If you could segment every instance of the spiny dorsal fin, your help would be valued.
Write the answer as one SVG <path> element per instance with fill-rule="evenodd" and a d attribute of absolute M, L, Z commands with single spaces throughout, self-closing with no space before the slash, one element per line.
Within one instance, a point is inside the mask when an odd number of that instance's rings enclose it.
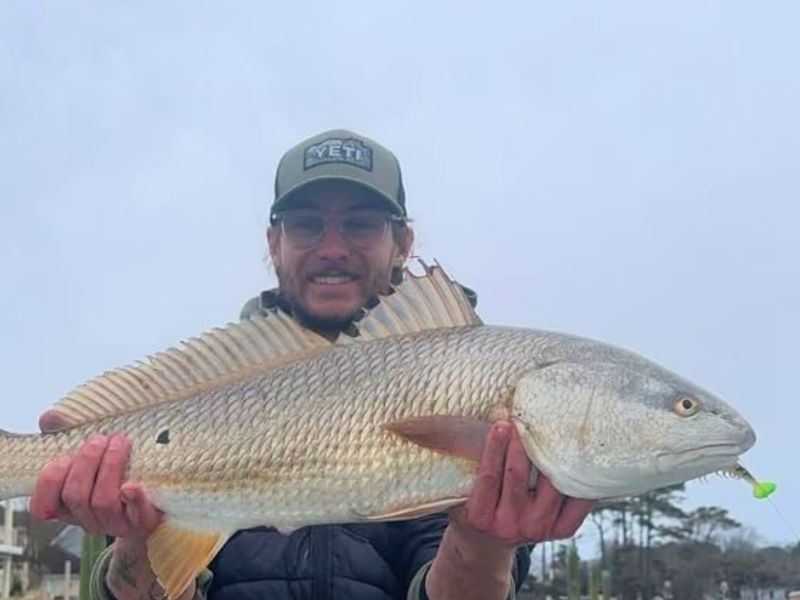
<path fill-rule="evenodd" d="M 404 281 L 389 294 L 380 296 L 377 305 L 363 312 L 363 317 L 355 323 L 356 337 L 340 336 L 338 343 L 347 344 L 358 340 L 363 341 L 429 330 L 482 325 L 481 321 L 471 305 L 460 285 L 449 277 L 440 265 L 436 264 L 430 266 L 419 260 L 424 271 L 422 275 L 416 275 L 407 268 L 404 272 Z"/>
<path fill-rule="evenodd" d="M 312 331 L 305 329 L 285 313 L 276 310 L 219 328 L 214 329 L 183 343 L 181 347 L 156 354 L 136 364 L 107 372 L 83 384 L 54 406 L 66 428 L 154 405 L 184 399 L 221 385 L 235 382 L 260 373 L 265 373 L 279 366 L 319 354 L 331 347 L 330 342 Z"/>
<path fill-rule="evenodd" d="M 331 342 L 303 327 L 286 314 L 276 310 L 225 327 L 214 329 L 175 348 L 154 355 L 139 363 L 105 373 L 78 387 L 53 407 L 66 428 L 154 405 L 188 398 L 224 384 L 233 383 L 288 363 L 318 355 L 331 347 Z M 338 343 L 369 340 L 421 331 L 464 326 L 474 326 L 482 324 L 459 284 L 452 281 L 439 264 L 429 266 L 420 260 L 424 273 L 418 276 L 406 268 L 404 280 L 390 295 L 381 296 L 378 304 L 364 312 L 364 316 L 356 325 L 358 337 L 340 336 Z"/>

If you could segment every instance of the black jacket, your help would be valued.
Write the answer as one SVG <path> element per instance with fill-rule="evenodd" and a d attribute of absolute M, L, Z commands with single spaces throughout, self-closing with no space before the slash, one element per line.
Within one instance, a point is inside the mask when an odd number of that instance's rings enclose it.
<path fill-rule="evenodd" d="M 209 567 L 214 575 L 207 596 L 214 600 L 329 600 L 404 600 L 411 580 L 419 569 L 434 558 L 447 522 L 447 515 L 440 514 L 413 520 L 398 522 L 304 527 L 287 536 L 265 527 L 239 532 L 226 544 Z M 518 553 L 513 575 L 517 586 L 521 583 L 530 566 L 529 551 L 523 547 Z"/>

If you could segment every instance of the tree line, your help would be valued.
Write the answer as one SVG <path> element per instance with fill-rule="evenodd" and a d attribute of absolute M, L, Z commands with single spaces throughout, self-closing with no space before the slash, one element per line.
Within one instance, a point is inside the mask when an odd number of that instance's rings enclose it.
<path fill-rule="evenodd" d="M 800 589 L 800 544 L 784 547 L 759 547 L 754 534 L 746 530 L 721 506 L 702 506 L 689 511 L 683 508 L 685 486 L 681 484 L 657 490 L 641 496 L 597 505 L 586 524 L 596 529 L 599 542 L 599 558 L 591 562 L 581 561 L 575 544 L 544 544 L 536 548 L 531 576 L 526 587 L 532 597 L 598 598 L 604 592 L 622 600 L 669 598 L 685 600 L 701 599 L 708 595 L 721 598 L 739 598 L 743 589 L 772 588 Z"/>

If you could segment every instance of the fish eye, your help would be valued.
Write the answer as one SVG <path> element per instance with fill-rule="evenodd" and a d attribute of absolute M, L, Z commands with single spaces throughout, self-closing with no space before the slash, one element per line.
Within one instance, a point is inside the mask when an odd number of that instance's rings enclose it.
<path fill-rule="evenodd" d="M 683 396 L 674 403 L 674 410 L 679 416 L 688 417 L 695 415 L 700 409 L 701 404 L 699 400 L 688 396 Z"/>

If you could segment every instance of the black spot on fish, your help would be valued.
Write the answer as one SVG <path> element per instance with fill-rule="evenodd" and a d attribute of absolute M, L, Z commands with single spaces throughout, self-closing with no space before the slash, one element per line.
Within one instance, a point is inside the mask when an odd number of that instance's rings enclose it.
<path fill-rule="evenodd" d="M 169 436 L 170 434 L 169 429 L 165 429 L 159 433 L 157 438 L 155 443 L 167 445 L 170 441 Z"/>

